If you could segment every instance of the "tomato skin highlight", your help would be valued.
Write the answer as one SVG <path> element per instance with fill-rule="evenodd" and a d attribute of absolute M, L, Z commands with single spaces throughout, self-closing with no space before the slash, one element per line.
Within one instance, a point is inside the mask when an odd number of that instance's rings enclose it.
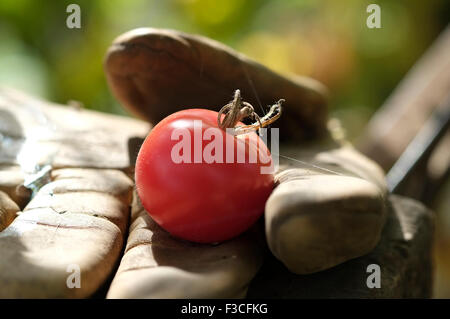
<path fill-rule="evenodd" d="M 138 195 L 145 209 L 161 227 L 176 237 L 199 243 L 209 243 L 225 241 L 239 235 L 253 225 L 263 213 L 265 204 L 274 186 L 273 174 L 261 174 L 261 167 L 271 166 L 272 161 L 269 151 L 257 134 L 253 133 L 246 134 L 246 138 L 232 136 L 217 127 L 217 112 L 203 109 L 189 109 L 172 114 L 164 119 L 154 127 L 145 140 L 139 152 L 136 163 L 135 178 Z M 206 163 L 202 158 L 202 163 L 194 163 L 195 121 L 202 121 L 201 136 L 209 128 L 215 128 L 222 134 L 223 156 L 223 163 Z M 172 157 L 172 149 L 180 140 L 171 138 L 174 130 L 181 128 L 190 131 L 191 163 L 175 163 Z M 232 163 L 226 162 L 226 154 L 229 150 L 225 144 L 233 141 L 234 159 Z M 249 152 L 259 149 L 261 156 L 254 162 L 249 161 Z M 237 163 L 236 158 L 240 151 L 245 153 L 245 163 Z M 213 141 L 201 139 L 202 156 L 206 145 Z"/>

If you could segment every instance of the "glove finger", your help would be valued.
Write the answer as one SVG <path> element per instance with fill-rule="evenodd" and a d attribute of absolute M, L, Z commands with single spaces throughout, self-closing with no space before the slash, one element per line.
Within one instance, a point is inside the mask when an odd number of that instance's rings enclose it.
<path fill-rule="evenodd" d="M 372 162 L 350 147 L 324 151 L 319 151 L 315 146 L 311 148 L 281 148 L 280 154 L 288 154 L 290 159 L 288 163 L 281 166 L 276 178 L 278 185 L 267 201 L 265 214 L 266 236 L 269 248 L 275 256 L 285 264 L 288 269 L 297 274 L 307 274 L 323 270 L 368 253 L 378 243 L 385 220 L 386 209 L 385 208 L 386 188 L 384 184 L 382 171 Z M 292 159 L 301 160 L 300 164 Z"/>
<path fill-rule="evenodd" d="M 117 273 L 110 287 L 107 297 L 112 298 L 241 298 L 245 296 L 249 282 L 255 275 L 262 263 L 263 247 L 259 233 L 254 229 L 235 239 L 216 245 L 202 245 L 176 239 L 160 228 L 149 216 L 140 203 L 136 196 L 133 204 L 130 231 L 126 248 Z"/>
<path fill-rule="evenodd" d="M 134 136 L 145 136 L 148 132 L 149 128 L 148 124 L 133 119 L 95 112 L 90 110 L 65 107 L 40 100 L 11 89 L 0 88 L 0 108 L 1 114 L 8 114 L 8 117 L 0 117 L 1 124 L 0 131 L 4 137 L 1 141 L 0 164 L 9 165 L 19 165 L 23 171 L 32 169 L 37 165 L 51 164 L 53 168 L 72 167 L 107 168 L 120 169 L 128 172 L 131 168 L 128 152 L 128 140 Z M 8 125 L 3 130 L 3 124 L 12 120 L 15 122 L 14 126 Z"/>
<path fill-rule="evenodd" d="M 0 89 L 0 112 L 8 113 L 20 129 L 14 132 L 10 129 L 1 130 L 3 137 L 1 147 L 8 152 L 1 152 L 0 188 L 7 195 L 0 198 L 2 227 L 6 226 L 0 233 L 0 298 L 47 298 L 88 297 L 98 290 L 115 268 L 121 252 L 129 216 L 129 207 L 132 197 L 133 182 L 126 174 L 132 171 L 127 152 L 127 141 L 133 135 L 143 136 L 148 129 L 147 123 L 86 111 L 64 108 L 31 98 L 14 91 Z M 46 178 L 29 184 L 36 186 L 34 196 L 21 212 L 10 202 L 19 184 L 33 176 L 26 169 L 36 166 L 50 165 L 51 169 Z M 3 125 L 3 116 L 0 128 L 9 128 Z"/>
<path fill-rule="evenodd" d="M 45 185 L 12 223 L 0 233 L 0 281 L 2 285 L 0 297 L 7 298 L 52 298 L 87 297 L 94 293 L 107 278 L 112 271 L 121 251 L 128 213 L 128 202 L 123 193 L 119 194 L 116 190 L 131 194 L 133 182 L 122 172 L 113 170 L 67 169 L 53 171 L 53 181 Z M 80 278 L 78 288 L 76 278 L 71 278 L 70 273 L 78 268 Z"/>
<path fill-rule="evenodd" d="M 283 265 L 274 258 L 269 258 L 249 287 L 248 298 L 383 298 L 430 298 L 432 291 L 432 260 L 430 251 L 432 251 L 434 222 L 433 213 L 420 203 L 411 199 L 390 194 L 388 201 L 388 210 L 387 219 L 378 245 L 367 255 L 354 259 L 334 268 L 312 275 L 300 276 L 287 271 Z"/>
<path fill-rule="evenodd" d="M 257 111 L 260 107 L 265 108 L 282 98 L 286 100 L 283 109 L 284 114 L 278 121 L 281 138 L 289 139 L 315 136 L 324 132 L 327 115 L 326 92 L 322 85 L 311 79 L 297 77 L 291 79 L 271 71 L 265 67 L 224 45 L 207 38 L 170 30 L 146 28 L 141 28 L 126 33 L 118 37 L 109 49 L 105 61 L 105 69 L 111 90 L 120 102 L 130 110 L 152 123 L 157 123 L 168 115 L 185 108 L 209 108 L 217 111 L 232 98 L 233 90 L 240 89 L 245 100 L 253 104 Z"/>

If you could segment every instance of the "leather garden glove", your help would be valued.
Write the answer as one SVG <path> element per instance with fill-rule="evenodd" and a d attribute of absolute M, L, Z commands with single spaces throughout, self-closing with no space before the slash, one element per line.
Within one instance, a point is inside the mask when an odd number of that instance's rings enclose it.
<path fill-rule="evenodd" d="M 172 238 L 155 224 L 133 196 L 133 163 L 129 155 L 135 156 L 137 149 L 131 142 L 136 137 L 144 137 L 150 127 L 143 122 L 82 110 L 64 108 L 25 96 L 17 92 L 1 89 L 0 94 L 0 270 L 0 297 L 89 297 L 105 285 L 120 259 L 125 235 L 129 232 L 125 252 L 108 293 L 110 297 L 243 297 L 249 283 L 260 267 L 265 247 L 259 235 L 259 225 L 237 238 L 215 246 L 193 244 Z M 342 147 L 327 137 L 325 100 L 321 86 L 307 79 L 293 81 L 280 76 L 212 41 L 165 31 L 141 30 L 121 37 L 111 49 L 106 62 L 106 70 L 114 92 L 125 105 L 136 110 L 152 123 L 183 107 L 220 108 L 230 97 L 234 89 L 240 88 L 249 102 L 267 105 L 280 98 L 288 99 L 280 122 L 281 138 L 288 144 L 301 139 L 308 143 L 300 146 L 282 146 L 280 153 L 316 166 L 298 165 L 289 159 L 275 176 L 279 184 L 267 203 L 265 218 L 267 243 L 272 252 L 294 272 L 305 273 L 321 270 L 368 252 L 377 242 L 384 219 L 384 183 L 382 173 L 375 165 L 348 146 Z M 73 288 L 71 273 L 76 266 L 81 270 L 80 288 Z M 175 54 L 187 54 L 188 58 L 182 59 Z M 132 220 L 128 223 L 130 203 Z"/>
<path fill-rule="evenodd" d="M 135 138 L 143 138 L 149 132 L 149 125 L 142 121 L 85 110 L 60 106 L 39 100 L 9 89 L 0 88 L 0 298 L 83 298 L 104 295 L 127 242 L 127 257 L 133 267 L 140 267 L 143 261 L 151 264 L 153 259 L 145 255 L 153 251 L 140 243 L 141 239 L 146 241 L 150 230 L 156 235 L 152 237 L 155 259 L 160 265 L 156 277 L 162 285 L 176 287 L 175 274 L 186 272 L 173 266 L 182 263 L 201 273 L 197 276 L 189 272 L 179 283 L 183 285 L 189 280 L 198 285 L 204 285 L 203 296 L 242 296 L 249 282 L 256 273 L 263 261 L 257 234 L 249 232 L 244 236 L 215 247 L 190 244 L 169 238 L 137 205 L 133 205 L 131 236 L 127 239 L 133 192 L 133 158 L 138 150 L 133 147 Z M 176 293 L 166 294 L 162 293 L 158 296 L 174 297 Z M 138 274 L 140 270 L 133 268 L 132 274 Z M 188 263 L 196 260 L 195 265 Z"/>
<path fill-rule="evenodd" d="M 88 297 L 98 290 L 112 273 L 120 256 L 128 227 L 129 208 L 132 198 L 133 182 L 129 175 L 131 170 L 127 148 L 129 136 L 144 136 L 148 130 L 148 124 L 135 120 L 84 110 L 63 107 L 36 99 L 10 89 L 0 88 L 0 298 L 51 298 Z"/>
<path fill-rule="evenodd" d="M 109 49 L 105 62 L 106 74 L 113 93 L 124 106 L 148 122 L 155 124 L 171 113 L 187 108 L 206 108 L 218 111 L 231 97 L 234 89 L 240 89 L 244 98 L 258 110 L 258 105 L 265 107 L 282 98 L 286 100 L 281 117 L 273 126 L 280 128 L 280 168 L 275 177 L 277 185 L 267 202 L 264 216 L 266 241 L 270 251 L 294 273 L 305 274 L 321 271 L 370 252 L 378 243 L 386 214 L 386 187 L 382 170 L 374 163 L 355 150 L 346 142 L 332 138 L 333 130 L 327 130 L 326 90 L 317 82 L 306 78 L 289 79 L 274 72 L 221 44 L 206 38 L 169 30 L 149 29 L 136 29 L 117 38 Z M 240 291 L 245 291 L 247 281 L 258 262 L 251 262 L 253 256 L 238 254 L 235 258 L 254 266 L 226 272 L 229 256 L 224 254 L 224 259 L 214 273 L 214 266 L 206 267 L 209 255 L 201 255 L 187 243 L 181 244 L 160 231 L 136 200 L 126 251 L 108 293 L 108 297 L 225 297 L 238 296 L 235 283 L 240 281 Z M 165 250 L 156 243 L 163 236 Z M 226 242 L 211 248 L 218 251 Z M 239 275 L 245 273 L 245 282 Z M 258 246 L 260 252 L 265 248 Z"/>

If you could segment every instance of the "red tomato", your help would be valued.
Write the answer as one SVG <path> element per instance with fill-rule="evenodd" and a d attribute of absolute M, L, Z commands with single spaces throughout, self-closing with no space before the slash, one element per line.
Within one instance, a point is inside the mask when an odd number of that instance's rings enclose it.
<path fill-rule="evenodd" d="M 201 109 L 190 109 L 175 113 L 167 117 L 155 126 L 145 140 L 137 157 L 135 176 L 137 191 L 143 205 L 152 218 L 163 228 L 174 236 L 191 241 L 203 243 L 219 242 L 235 237 L 249 228 L 262 215 L 266 201 L 273 188 L 273 174 L 261 174 L 261 167 L 272 165 L 271 156 L 266 146 L 256 133 L 234 136 L 218 128 L 217 121 L 217 112 Z M 214 140 L 223 150 L 222 164 L 219 159 L 211 163 L 204 154 L 220 155 L 220 149 L 208 153 Z M 257 152 L 261 155 L 252 163 L 249 158 L 251 152 Z M 245 163 L 237 163 L 238 156 L 245 156 Z M 181 140 L 189 147 L 180 148 Z M 226 147 L 227 143 L 232 143 L 232 147 Z M 180 163 L 180 156 L 186 160 Z M 211 138 L 208 133 L 215 132 Z M 197 124 L 201 123 L 201 131 Z M 194 162 L 199 160 L 199 154 L 201 163 Z"/>

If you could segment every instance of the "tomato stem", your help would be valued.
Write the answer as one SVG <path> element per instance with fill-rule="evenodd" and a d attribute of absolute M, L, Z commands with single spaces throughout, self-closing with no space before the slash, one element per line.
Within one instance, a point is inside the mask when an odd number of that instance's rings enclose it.
<path fill-rule="evenodd" d="M 234 128 L 234 134 L 237 135 L 248 133 L 269 125 L 278 119 L 281 115 L 281 104 L 286 100 L 281 99 L 273 105 L 271 107 L 269 111 L 264 117 L 260 118 L 251 104 L 242 100 L 241 94 L 239 89 L 236 89 L 233 100 L 221 108 L 218 114 L 218 127 L 224 130 L 231 128 Z M 257 121 L 249 125 L 236 126 L 237 123 L 248 117 L 249 117 Z"/>

